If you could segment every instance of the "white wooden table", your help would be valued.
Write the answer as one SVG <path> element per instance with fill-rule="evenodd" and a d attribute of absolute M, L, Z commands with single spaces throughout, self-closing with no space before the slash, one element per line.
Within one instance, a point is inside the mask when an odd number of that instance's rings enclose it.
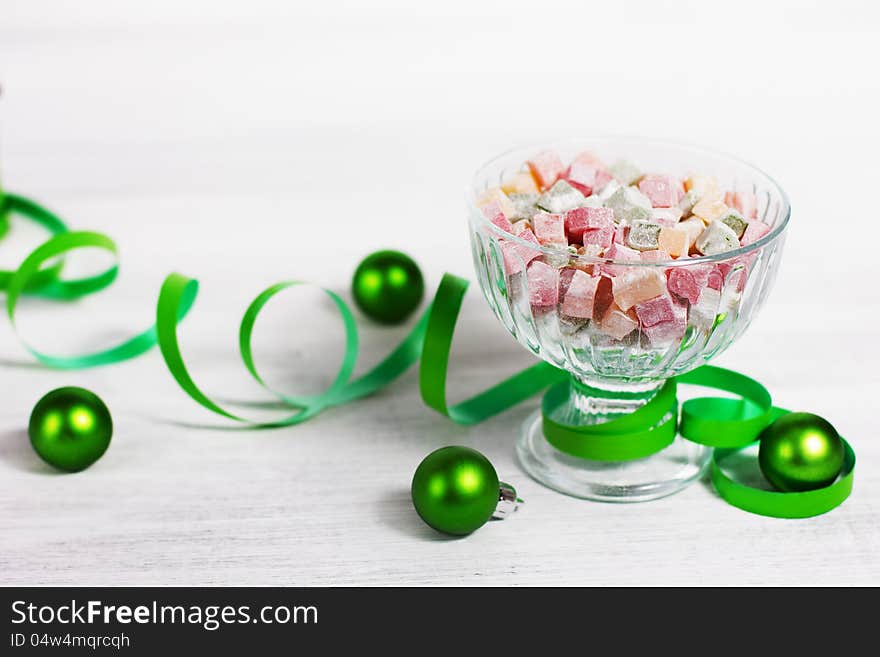
<path fill-rule="evenodd" d="M 183 347 L 197 381 L 220 399 L 260 400 L 235 351 L 238 322 L 249 299 L 274 280 L 303 277 L 344 292 L 358 258 L 378 247 L 402 247 L 420 261 L 431 289 L 445 270 L 471 276 L 461 192 L 473 168 L 512 143 L 576 134 L 639 133 L 705 143 L 761 163 L 790 193 L 794 210 L 783 266 L 770 302 L 746 335 L 717 362 L 749 373 L 768 385 L 779 404 L 826 415 L 852 443 L 859 457 L 854 495 L 839 510 L 815 519 L 787 522 L 750 515 L 724 504 L 704 481 L 668 499 L 640 505 L 604 505 L 561 496 L 531 481 L 514 462 L 513 437 L 537 399 L 474 428 L 455 427 L 420 404 L 414 370 L 375 397 L 332 410 L 301 427 L 265 432 L 235 431 L 191 402 L 174 383 L 156 351 L 130 363 L 66 374 L 35 367 L 6 322 L 0 325 L 0 584 L 452 584 L 880 584 L 880 480 L 877 405 L 880 382 L 875 204 L 867 199 L 880 175 L 877 83 L 862 65 L 878 57 L 878 18 L 853 5 L 827 15 L 786 2 L 777 8 L 739 3 L 736 15 L 716 15 L 696 2 L 662 10 L 647 1 L 560 19 L 511 2 L 413 9 L 410 3 L 318 3 L 308 9 L 258 2 L 62 3 L 6 0 L 0 21 L 2 172 L 6 188 L 41 200 L 79 227 L 108 232 L 121 244 L 122 276 L 108 292 L 69 306 L 27 301 L 21 309 L 21 329 L 35 345 L 58 354 L 98 348 L 148 325 L 163 276 L 176 269 L 202 280 L 202 295 L 182 330 Z M 408 499 L 410 476 L 424 454 L 447 443 L 471 445 L 483 451 L 528 502 L 516 516 L 460 540 L 445 540 L 420 523 Z M 332 378 L 342 335 L 326 305 L 308 291 L 279 298 L 257 328 L 257 357 L 274 383 L 308 393 Z M 49 389 L 68 384 L 86 386 L 105 398 L 117 424 L 112 446 L 100 463 L 78 475 L 56 475 L 32 453 L 24 430 L 32 405 Z M 531 361 L 502 330 L 474 288 L 467 298 L 455 344 L 451 380 L 464 397 Z M 389 351 L 406 331 L 364 325 L 361 371 Z M 19 223 L 0 245 L 0 265 L 11 268 L 43 235 Z M 554 56 L 536 56 L 528 45 L 549 38 Z M 100 263 L 84 252 L 72 265 L 92 269 Z"/>

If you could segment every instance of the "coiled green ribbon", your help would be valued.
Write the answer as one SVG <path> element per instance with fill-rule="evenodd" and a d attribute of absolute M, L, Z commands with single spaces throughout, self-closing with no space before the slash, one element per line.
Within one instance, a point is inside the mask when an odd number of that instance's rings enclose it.
<path fill-rule="evenodd" d="M 787 411 L 773 406 L 769 392 L 755 380 L 727 369 L 707 365 L 668 381 L 649 403 L 629 415 L 593 427 L 569 426 L 552 419 L 552 412 L 569 395 L 569 374 L 542 361 L 465 400 L 450 406 L 447 400 L 448 361 L 456 323 L 468 282 L 451 274 L 445 274 L 429 307 L 400 345 L 367 373 L 352 381 L 359 348 L 355 316 L 339 295 L 322 287 L 341 315 L 345 334 L 345 352 L 336 378 L 322 394 L 295 397 L 269 387 L 254 363 L 251 341 L 253 329 L 263 307 L 281 291 L 307 283 L 292 281 L 275 284 L 259 294 L 244 312 L 239 331 L 239 348 L 243 363 L 253 378 L 294 412 L 270 423 L 251 421 L 224 408 L 202 391 L 189 373 L 178 341 L 178 326 L 193 305 L 198 291 L 198 282 L 175 272 L 166 278 L 159 293 L 155 325 L 111 349 L 75 357 L 50 356 L 25 345 L 37 360 L 53 368 L 75 369 L 119 362 L 140 355 L 158 343 L 167 368 L 183 390 L 195 401 L 212 412 L 255 428 L 291 426 L 312 418 L 324 410 L 368 395 L 388 385 L 418 361 L 421 396 L 427 405 L 458 424 L 479 423 L 547 389 L 542 404 L 545 436 L 557 449 L 577 457 L 607 461 L 629 460 L 648 456 L 668 446 L 678 433 L 690 440 L 717 448 L 712 461 L 711 479 L 721 497 L 733 505 L 753 513 L 786 518 L 805 517 L 824 513 L 842 503 L 851 493 L 856 456 L 845 441 L 845 465 L 838 479 L 827 487 L 807 492 L 783 493 L 746 486 L 725 473 L 721 463 L 732 453 L 754 444 L 762 429 Z M 105 288 L 117 277 L 117 265 L 91 277 L 68 281 L 60 279 L 64 261 L 51 262 L 78 248 L 98 248 L 116 254 L 116 245 L 103 234 L 69 231 L 62 221 L 47 210 L 21 197 L 6 194 L 0 201 L 0 225 L 11 215 L 19 214 L 35 221 L 56 234 L 24 259 L 16 272 L 0 272 L 0 289 L 6 289 L 7 314 L 14 327 L 16 306 L 22 294 L 34 294 L 69 301 Z M 679 383 L 697 385 L 733 393 L 738 398 L 704 397 L 685 401 L 679 416 L 676 392 Z"/>

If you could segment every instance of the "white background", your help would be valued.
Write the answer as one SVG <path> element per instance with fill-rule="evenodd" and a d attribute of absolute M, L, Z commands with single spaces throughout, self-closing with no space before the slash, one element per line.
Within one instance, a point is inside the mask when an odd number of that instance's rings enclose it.
<path fill-rule="evenodd" d="M 878 477 L 878 230 L 880 22 L 873 2 L 464 2 L 148 2 L 0 0 L 0 156 L 4 186 L 52 206 L 75 227 L 106 231 L 120 243 L 123 275 L 111 291 L 71 306 L 25 303 L 20 328 L 36 346 L 58 354 L 98 348 L 148 325 L 162 277 L 176 269 L 202 280 L 202 295 L 181 336 L 196 379 L 220 398 L 259 400 L 235 353 L 237 323 L 249 299 L 274 280 L 303 277 L 345 292 L 356 260 L 377 247 L 402 247 L 422 264 L 430 291 L 444 270 L 471 276 L 462 193 L 473 169 L 498 151 L 523 142 L 589 134 L 640 134 L 702 143 L 754 161 L 778 180 L 792 198 L 793 219 L 776 290 L 747 334 L 717 361 L 764 381 L 782 406 L 822 413 L 850 439 L 859 456 L 854 496 L 839 509 L 815 519 L 788 522 L 750 515 L 724 504 L 704 481 L 671 498 L 641 505 L 603 505 L 563 497 L 530 481 L 513 460 L 513 436 L 535 401 L 471 429 L 454 426 L 420 404 L 414 370 L 373 398 L 330 411 L 305 426 L 270 432 L 231 431 L 179 391 L 156 352 L 132 362 L 88 372 L 60 373 L 36 368 L 6 323 L 0 327 L 0 583 L 133 584 L 880 584 L 880 481 Z M 411 473 L 425 453 L 451 442 L 481 449 L 528 502 L 512 520 L 490 525 L 464 540 L 444 540 L 419 522 L 407 497 Z M 100 463 L 78 475 L 56 475 L 32 453 L 24 430 L 31 407 L 42 394 L 64 383 L 87 386 L 106 398 L 117 424 L 112 446 Z M 322 300 L 293 293 L 270 308 L 256 335 L 258 358 L 273 382 L 295 391 L 316 390 L 338 360 L 340 332 Z M 465 306 L 455 347 L 452 381 L 462 396 L 530 362 L 472 289 Z M 44 236 L 19 222 L 0 246 L 0 266 L 11 267 Z M 377 329 L 364 323 L 362 369 L 388 352 L 406 329 Z"/>

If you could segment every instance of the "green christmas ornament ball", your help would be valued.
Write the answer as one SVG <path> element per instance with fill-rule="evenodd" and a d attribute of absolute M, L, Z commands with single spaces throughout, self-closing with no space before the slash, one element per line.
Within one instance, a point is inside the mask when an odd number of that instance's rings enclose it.
<path fill-rule="evenodd" d="M 468 535 L 487 522 L 493 514 L 499 502 L 499 481 L 496 471 L 487 458 L 477 451 L 466 447 L 451 446 L 439 449 L 426 456 L 416 470 L 412 480 L 411 493 L 414 506 L 420 517 L 435 530 L 452 535 Z"/>
<path fill-rule="evenodd" d="M 844 446 L 839 434 L 829 422 L 821 417 L 810 413 L 798 412 L 784 415 L 763 430 L 759 438 L 759 464 L 764 475 L 777 489 L 787 492 L 807 491 L 823 487 L 832 483 L 841 471 L 844 461 Z"/>
<path fill-rule="evenodd" d="M 352 279 L 352 295 L 360 310 L 375 321 L 386 324 L 397 324 L 403 322 L 419 305 L 424 294 L 424 284 L 422 274 L 417 264 L 407 255 L 398 251 L 382 250 L 367 256 L 358 266 Z"/>
<path fill-rule="evenodd" d="M 85 389 L 77 387 L 65 387 L 51 391 L 39 400 L 31 413 L 28 432 L 33 448 L 45 462 L 63 471 L 76 472 L 87 468 L 99 459 L 109 447 L 113 429 L 111 416 L 107 407 L 97 395 Z"/>

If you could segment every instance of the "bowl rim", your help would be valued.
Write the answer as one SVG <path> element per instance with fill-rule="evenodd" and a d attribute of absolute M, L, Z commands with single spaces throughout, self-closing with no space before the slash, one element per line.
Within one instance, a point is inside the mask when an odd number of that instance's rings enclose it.
<path fill-rule="evenodd" d="M 508 149 L 484 162 L 474 173 L 466 190 L 466 201 L 470 215 L 478 217 L 479 221 L 499 237 L 550 256 L 565 256 L 569 259 L 585 264 L 610 264 L 664 268 L 686 266 L 701 263 L 714 263 L 734 259 L 758 250 L 777 240 L 786 231 L 791 215 L 791 204 L 788 196 L 779 183 L 762 169 L 744 159 L 726 152 L 683 141 L 648 137 L 611 135 L 596 135 L 591 137 L 573 138 L 524 144 Z M 648 262 L 621 260 L 583 254 L 573 254 L 566 248 L 536 244 L 505 231 L 490 221 L 476 205 L 477 191 L 476 179 L 481 172 L 497 161 L 516 152 L 532 149 L 539 151 L 570 144 L 582 142 L 586 144 L 592 141 L 617 141 L 637 144 L 646 142 L 713 155 L 744 165 L 766 178 L 778 194 L 783 204 L 784 217 L 769 233 L 749 245 L 717 254 Z"/>

